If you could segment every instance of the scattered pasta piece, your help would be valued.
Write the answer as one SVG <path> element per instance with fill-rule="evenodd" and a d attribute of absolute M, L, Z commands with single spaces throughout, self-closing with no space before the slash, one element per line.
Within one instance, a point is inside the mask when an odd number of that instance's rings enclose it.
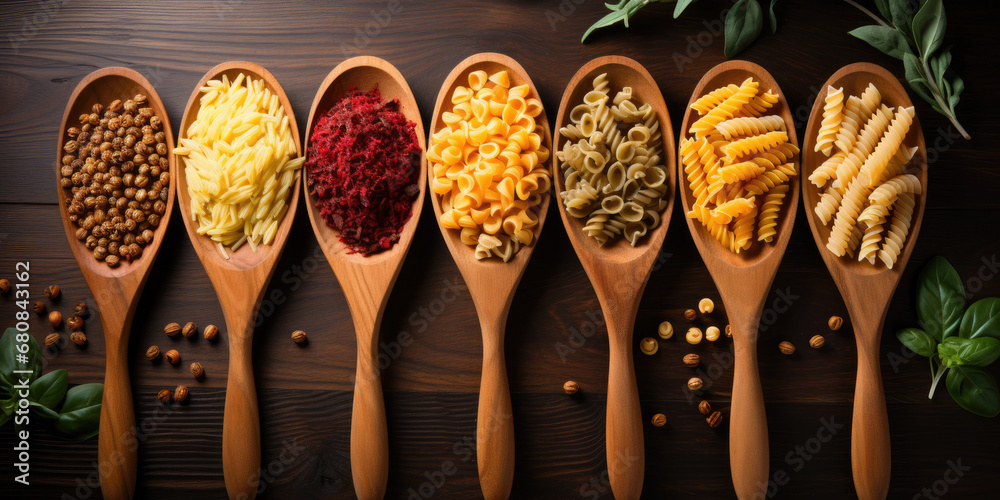
<path fill-rule="evenodd" d="M 550 153 L 545 144 L 545 130 L 534 120 L 544 111 L 540 100 L 530 95 L 530 88 L 526 85 L 513 86 L 509 75 L 505 70 L 490 75 L 481 70 L 468 73 L 468 87 L 458 85 L 451 96 L 452 109 L 441 113 L 445 126 L 432 135 L 431 144 L 426 155 L 430 170 L 432 191 L 440 197 L 442 212 L 439 222 L 446 228 L 460 231 L 461 242 L 474 247 L 476 259 L 498 258 L 508 262 L 521 247 L 532 242 L 538 221 L 537 209 L 551 185 L 550 175 L 545 166 Z"/>
<path fill-rule="evenodd" d="M 819 188 L 826 187 L 814 209 L 815 214 L 824 225 L 833 224 L 826 245 L 834 255 L 854 258 L 857 250 L 857 259 L 875 265 L 877 260 L 891 269 L 901 253 L 910 227 L 916 196 L 923 192 L 920 178 L 905 170 L 916 149 L 902 146 L 914 120 L 914 107 L 894 109 L 885 104 L 877 88 L 870 83 L 860 96 L 848 96 L 844 102 L 843 89 L 828 88 L 821 126 L 817 134 L 815 150 L 828 158 L 809 175 L 809 180 Z M 843 102 L 840 115 L 837 114 L 838 101 Z"/>
<path fill-rule="evenodd" d="M 737 85 L 731 84 L 708 93 L 695 101 L 691 106 L 701 117 L 693 123 L 688 131 L 690 136 L 679 143 L 679 154 L 694 200 L 688 217 L 697 220 L 725 247 L 735 253 L 750 249 L 754 241 L 772 243 L 776 235 L 780 211 L 790 187 L 790 178 L 797 175 L 796 158 L 799 148 L 790 142 L 784 119 L 771 110 L 780 98 L 772 91 L 761 92 L 758 83 L 750 78 Z M 836 169 L 828 169 L 831 178 Z M 835 117 L 839 127 L 841 118 Z"/>
<path fill-rule="evenodd" d="M 272 243 L 280 223 L 288 208 L 293 187 L 299 176 L 305 157 L 299 157 L 290 129 L 289 119 L 277 95 L 267 88 L 263 79 L 253 79 L 242 73 L 231 82 L 225 74 L 221 80 L 211 80 L 201 89 L 202 95 L 196 119 L 189 125 L 179 145 L 173 151 L 185 164 L 184 174 L 190 199 L 190 218 L 198 224 L 197 233 L 211 237 L 224 258 L 229 259 L 226 247 L 235 252 L 244 242 L 256 251 L 259 246 Z"/>
<path fill-rule="evenodd" d="M 656 112 L 649 103 L 638 104 L 630 87 L 624 87 L 613 94 L 606 74 L 600 74 L 593 81 L 593 87 L 570 113 L 570 123 L 560 129 L 560 136 L 565 142 L 556 155 L 564 175 L 564 190 L 559 194 L 569 215 L 587 221 L 582 231 L 604 245 L 621 236 L 634 246 L 650 231 L 660 225 L 662 212 L 667 205 L 667 171 L 661 157 L 661 131 Z M 689 178 L 702 193 L 707 187 L 704 175 L 699 171 L 689 173 Z M 697 162 L 701 154 L 714 154 L 691 148 L 687 153 Z"/>

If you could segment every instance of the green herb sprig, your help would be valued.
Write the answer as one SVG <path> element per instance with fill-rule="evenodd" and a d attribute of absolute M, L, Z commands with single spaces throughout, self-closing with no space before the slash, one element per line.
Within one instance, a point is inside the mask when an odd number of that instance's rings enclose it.
<path fill-rule="evenodd" d="M 759 37 L 763 26 L 763 11 L 758 0 L 737 0 L 726 14 L 725 27 L 725 44 L 724 51 L 727 58 L 733 57 L 744 50 L 755 40 Z M 698 0 L 621 0 L 616 4 L 604 4 L 611 12 L 592 25 L 583 35 L 581 43 L 585 42 L 588 36 L 595 30 L 622 22 L 627 29 L 629 25 L 629 20 L 642 8 L 651 3 L 665 3 L 676 2 L 673 14 L 674 19 L 678 18 L 686 8 Z M 778 0 L 770 0 L 769 11 L 769 22 L 773 33 L 777 31 L 777 19 L 773 9 Z"/>
<path fill-rule="evenodd" d="M 1000 358 L 1000 298 L 988 298 L 979 300 L 966 309 L 965 291 L 958 273 L 945 258 L 935 257 L 920 271 L 917 295 L 917 311 L 922 328 L 905 328 L 895 335 L 905 346 L 917 354 L 929 358 L 932 380 L 928 398 L 932 398 L 940 381 L 945 377 L 948 392 L 959 405 L 977 415 L 992 417 L 1000 414 L 1000 391 L 996 380 L 985 368 Z"/>
<path fill-rule="evenodd" d="M 24 334 L 13 328 L 8 328 L 0 339 L 0 426 L 14 419 L 19 399 L 15 387 L 22 379 L 27 380 L 29 389 L 28 401 L 32 413 L 49 422 L 57 432 L 71 439 L 82 441 L 97 436 L 99 429 L 103 384 L 94 383 L 68 387 L 68 371 L 61 369 L 39 376 L 42 366 L 42 356 L 37 342 L 30 335 Z M 16 337 L 20 334 L 28 336 L 26 342 L 18 342 Z M 30 370 L 30 375 L 14 374 L 15 370 Z M 27 352 L 20 352 L 17 347 L 22 344 L 27 345 Z"/>
<path fill-rule="evenodd" d="M 958 121 L 955 108 L 965 87 L 964 81 L 949 68 L 952 58 L 950 47 L 942 47 L 947 20 L 942 0 L 923 0 L 915 14 L 908 0 L 875 0 L 878 10 L 886 21 L 852 0 L 845 0 L 875 20 L 879 24 L 859 27 L 849 33 L 887 54 L 904 62 L 905 76 L 912 90 L 931 105 L 933 109 L 947 117 L 965 139 L 971 139 L 970 135 Z"/>

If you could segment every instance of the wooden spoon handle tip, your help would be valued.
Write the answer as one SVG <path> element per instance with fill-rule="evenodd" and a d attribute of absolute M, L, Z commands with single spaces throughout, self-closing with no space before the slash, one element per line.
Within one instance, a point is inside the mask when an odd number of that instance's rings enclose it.
<path fill-rule="evenodd" d="M 124 500 L 131 499 L 134 492 L 136 479 L 138 438 L 136 431 L 135 420 L 127 361 L 126 348 L 127 342 L 123 338 L 118 346 L 108 345 L 106 371 L 102 400 L 99 434 L 99 448 L 100 480 L 103 497 L 110 500 Z"/>
<path fill-rule="evenodd" d="M 730 425 L 730 455 L 731 473 L 736 494 L 739 499 L 762 498 L 767 489 L 769 468 L 769 456 L 768 433 L 764 403 L 759 375 L 755 342 L 735 342 L 734 373 Z M 742 332 L 733 332 L 735 337 Z"/>
<path fill-rule="evenodd" d="M 230 356 L 223 428 L 223 466 L 226 489 L 231 499 L 244 498 L 255 498 L 258 487 L 261 460 L 260 443 L 260 428 L 257 398 L 251 363 L 251 340 L 230 336 Z"/>
<path fill-rule="evenodd" d="M 887 497 L 890 479 L 891 465 L 891 451 L 887 411 L 879 363 L 878 348 L 867 350 L 859 349 L 858 369 L 854 401 L 851 443 L 852 471 L 856 491 L 860 500 L 883 500 Z"/>
<path fill-rule="evenodd" d="M 482 491 L 486 500 L 500 500 L 509 498 L 512 485 L 514 468 L 514 434 L 511 401 L 502 342 L 493 344 L 485 342 L 483 367 L 478 410 L 477 433 L 477 455 L 479 476 Z"/>
<path fill-rule="evenodd" d="M 360 500 L 375 500 L 384 498 L 388 475 L 388 441 L 386 417 L 380 375 L 377 360 L 374 356 L 364 356 L 359 342 L 359 347 L 351 425 L 351 466 L 355 493 Z"/>
<path fill-rule="evenodd" d="M 615 498 L 621 500 L 637 500 L 641 495 L 644 476 L 644 452 L 642 419 L 637 386 L 630 346 L 631 342 L 619 343 L 612 341 L 610 350 L 609 367 L 609 379 L 607 393 L 606 444 L 609 481 Z"/>

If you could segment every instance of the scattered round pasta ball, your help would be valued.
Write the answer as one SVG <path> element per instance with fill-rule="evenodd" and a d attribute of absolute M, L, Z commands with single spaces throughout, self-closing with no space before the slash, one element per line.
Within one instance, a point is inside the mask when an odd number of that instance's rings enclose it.
<path fill-rule="evenodd" d="M 704 314 L 708 314 L 714 312 L 714 302 L 709 298 L 704 298 L 699 301 L 698 307 L 700 312 Z"/>
<path fill-rule="evenodd" d="M 696 327 L 692 327 L 687 331 L 686 335 L 686 339 L 688 343 L 694 345 L 699 343 L 702 341 L 703 335 L 702 330 Z"/>
<path fill-rule="evenodd" d="M 710 341 L 715 341 L 719 339 L 721 332 L 719 328 L 715 326 L 709 326 L 705 332 L 705 338 Z"/>
<path fill-rule="evenodd" d="M 658 335 L 663 339 L 668 339 L 672 338 L 674 332 L 672 324 L 668 321 L 663 321 L 658 328 Z"/>

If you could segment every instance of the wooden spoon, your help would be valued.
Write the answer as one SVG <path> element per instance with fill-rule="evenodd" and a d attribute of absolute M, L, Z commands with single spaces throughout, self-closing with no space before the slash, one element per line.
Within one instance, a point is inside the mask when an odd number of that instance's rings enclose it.
<path fill-rule="evenodd" d="M 854 63 L 841 68 L 827 80 L 814 104 L 806 130 L 802 158 L 802 181 L 803 197 L 811 230 L 823 259 L 843 297 L 855 330 L 858 355 L 858 370 L 854 403 L 851 456 L 854 482 L 859 499 L 865 500 L 886 498 L 890 480 L 890 445 L 888 420 L 879 361 L 879 352 L 882 328 L 891 298 L 911 254 L 919 231 L 925 206 L 927 183 L 926 150 L 919 119 L 915 116 L 903 146 L 919 148 L 910 164 L 918 167 L 923 194 L 916 196 L 916 204 L 909 234 L 902 252 L 893 268 L 888 270 L 879 260 L 875 266 L 849 258 L 839 258 L 825 247 L 831 229 L 817 220 L 813 210 L 822 193 L 807 177 L 824 161 L 825 156 L 812 150 L 821 124 L 827 86 L 843 87 L 845 96 L 860 95 L 870 83 L 876 85 L 887 105 L 907 107 L 912 105 L 907 93 L 893 74 L 878 65 L 867 63 Z"/>
<path fill-rule="evenodd" d="M 257 478 L 260 468 L 260 430 L 256 391 L 252 369 L 252 340 L 256 314 L 267 285 L 275 269 L 293 221 L 298 200 L 299 179 L 290 191 L 289 206 L 271 245 L 261 245 L 256 253 L 246 244 L 234 252 L 228 250 L 229 260 L 223 258 L 216 244 L 208 237 L 197 233 L 197 223 L 191 220 L 189 209 L 190 203 L 184 172 L 184 161 L 177 161 L 178 172 L 176 185 L 179 203 L 184 215 L 183 219 L 190 239 L 218 295 L 226 321 L 230 354 L 223 432 L 223 467 L 227 492 L 231 498 L 255 498 L 257 489 Z M 210 69 L 195 86 L 184 113 L 180 129 L 180 138 L 186 137 L 186 130 L 196 118 L 200 105 L 201 89 L 210 80 L 219 79 L 226 74 L 231 82 L 241 73 L 256 79 L 263 79 L 267 88 L 278 97 L 288 118 L 297 153 L 301 154 L 299 135 L 292 107 L 280 85 L 270 72 L 256 64 L 248 62 L 227 62 Z"/>
<path fill-rule="evenodd" d="M 109 499 L 127 499 L 132 497 L 135 487 L 137 463 L 136 429 L 127 358 L 130 327 L 140 294 L 164 237 L 173 207 L 174 191 L 169 188 L 166 209 L 154 234 L 153 242 L 145 247 L 141 256 L 131 262 L 123 262 L 115 269 L 95 259 L 91 250 L 75 237 L 77 227 L 70 222 L 66 204 L 67 192 L 58 185 L 61 176 L 57 169 L 57 190 L 60 210 L 71 249 L 95 299 L 104 331 L 106 348 L 106 365 L 99 438 L 100 479 L 103 496 Z M 167 111 L 152 85 L 139 72 L 123 67 L 109 67 L 92 72 L 77 85 L 66 106 L 60 130 L 56 164 L 60 166 L 68 126 L 78 126 L 77 117 L 84 113 L 91 113 L 91 107 L 98 103 L 106 106 L 115 99 L 128 100 L 140 93 L 147 96 L 148 104 L 162 121 L 168 149 L 173 149 L 174 141 Z M 168 161 L 172 179 L 176 180 L 176 166 L 172 154 Z"/>
<path fill-rule="evenodd" d="M 423 204 L 426 171 L 421 158 L 418 185 L 420 192 L 413 204 L 412 215 L 401 230 L 399 241 L 388 250 L 368 257 L 353 252 L 340 240 L 338 232 L 327 224 L 316 205 L 316 198 L 306 184 L 307 209 L 314 232 L 343 290 L 354 320 L 357 339 L 357 367 L 351 428 L 351 464 L 355 493 L 361 499 L 380 499 L 384 496 L 388 474 L 388 442 L 385 411 L 377 356 L 380 325 L 388 298 L 413 239 Z M 401 105 L 400 111 L 416 125 L 416 134 L 421 150 L 426 150 L 424 128 L 414 96 L 404 78 L 392 64 L 377 57 L 361 56 L 348 59 L 333 69 L 321 85 L 314 99 L 307 126 L 306 141 L 307 156 L 314 122 L 341 99 L 352 85 L 363 92 L 378 87 L 385 102 L 397 98 Z"/>
<path fill-rule="evenodd" d="M 608 329 L 610 362 L 607 395 L 606 442 L 609 479 L 615 498 L 622 500 L 639 499 L 642 490 L 644 471 L 643 425 L 633 364 L 633 332 L 636 313 L 653 265 L 663 244 L 674 203 L 675 167 L 673 130 L 666 105 L 657 84 L 647 70 L 635 60 L 619 56 L 604 56 L 592 60 L 579 69 L 567 86 L 559 108 L 555 130 L 555 149 L 560 151 L 564 142 L 559 130 L 569 122 L 569 114 L 574 107 L 583 103 L 583 96 L 593 89 L 592 82 L 596 76 L 606 72 L 611 88 L 611 96 L 624 86 L 631 87 L 637 104 L 649 103 L 656 111 L 662 133 L 661 155 L 667 171 L 668 204 L 662 215 L 662 223 L 648 234 L 634 247 L 622 238 L 604 246 L 581 231 L 587 220 L 571 217 L 564 208 L 559 211 L 570 240 L 597 294 Z M 554 153 L 552 157 L 556 193 L 563 191 L 563 177 L 558 160 Z"/>
<path fill-rule="evenodd" d="M 768 293 L 789 240 L 794 223 L 799 194 L 798 183 L 792 180 L 777 223 L 777 235 L 773 243 L 754 242 L 750 250 L 736 254 L 725 248 L 697 220 L 686 218 L 693 239 L 718 289 L 732 326 L 735 362 L 730 427 L 730 453 L 731 471 L 736 495 L 742 500 L 764 495 L 768 481 L 769 459 L 768 432 L 763 398 L 757 364 L 756 344 L 758 337 L 758 327 Z M 795 128 L 785 97 L 773 77 L 761 66 L 743 60 L 733 60 L 719 64 L 704 75 L 692 94 L 680 132 L 682 140 L 686 139 L 690 125 L 699 117 L 690 105 L 705 93 L 729 84 L 739 84 L 749 77 L 760 83 L 760 91 L 772 90 L 780 96 L 779 102 L 771 109 L 770 114 L 779 114 L 785 121 L 790 143 L 797 144 Z M 686 182 L 682 182 L 681 197 L 686 212 L 691 209 L 694 197 Z M 678 161 L 678 175 L 684 176 L 682 164 Z"/>
<path fill-rule="evenodd" d="M 438 224 L 447 245 L 465 281 L 478 313 L 482 331 L 484 356 L 477 424 L 477 462 L 482 492 L 487 500 L 508 498 L 511 490 L 514 470 L 514 439 L 511 402 L 507 378 L 503 343 L 508 312 L 515 290 L 535 247 L 534 243 L 521 247 L 519 252 L 506 263 L 496 258 L 476 260 L 473 248 L 461 242 L 459 231 L 447 229 Z M 433 117 L 432 133 L 445 127 L 441 112 L 452 109 L 450 99 L 455 88 L 459 85 L 468 86 L 467 76 L 471 71 L 484 70 L 488 75 L 506 69 L 512 86 L 528 84 L 533 97 L 538 97 L 538 93 L 523 67 L 510 57 L 495 53 L 480 53 L 469 57 L 458 64 L 445 80 L 437 99 Z M 536 123 L 543 132 L 543 145 L 551 150 L 550 129 L 544 110 L 536 118 Z M 535 240 L 540 236 L 546 216 L 550 196 L 544 195 L 539 209 Z M 442 213 L 439 195 L 431 195 L 435 217 L 439 220 Z"/>

